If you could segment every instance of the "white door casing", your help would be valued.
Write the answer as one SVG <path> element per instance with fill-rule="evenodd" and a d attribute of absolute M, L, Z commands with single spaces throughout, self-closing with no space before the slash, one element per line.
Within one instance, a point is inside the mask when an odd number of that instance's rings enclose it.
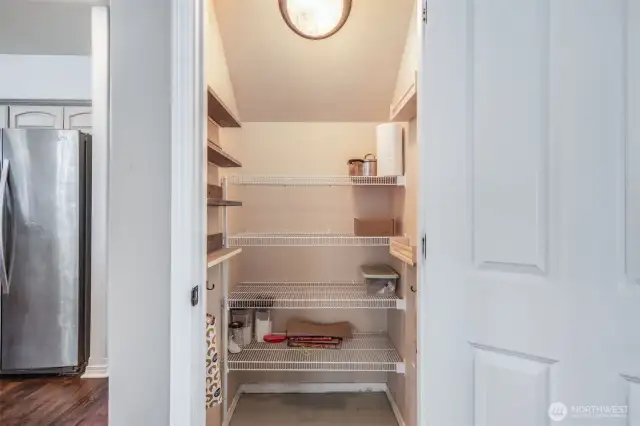
<path fill-rule="evenodd" d="M 63 107 L 59 106 L 29 106 L 13 105 L 9 107 L 9 128 L 40 128 L 63 129 Z"/>
<path fill-rule="evenodd" d="M 190 426 L 204 426 L 206 422 L 205 393 L 206 387 L 206 335 L 205 331 L 206 311 L 206 241 L 206 202 L 203 196 L 206 192 L 206 130 L 205 95 L 203 47 L 204 0 L 181 1 L 171 0 L 172 12 L 171 29 L 172 55 L 171 59 L 172 93 L 171 115 L 172 119 L 171 151 L 172 187 L 171 276 L 172 306 L 171 329 L 171 366 L 170 425 L 185 424 L 183 420 L 188 418 Z M 191 306 L 190 299 L 184 298 L 196 285 L 199 301 L 195 306 Z"/>
<path fill-rule="evenodd" d="M 419 424 L 431 426 L 514 426 L 583 425 L 640 425 L 640 202 L 640 96 L 640 0 L 524 0 L 516 3 L 493 0 L 431 0 L 425 36 L 420 108 L 423 229 L 427 236 L 427 252 L 420 289 L 420 383 Z"/>
<path fill-rule="evenodd" d="M 72 106 L 70 107 L 64 107 L 64 129 L 73 130 L 79 130 L 86 133 L 92 133 L 93 120 L 92 119 L 92 108 L 85 106 Z"/>

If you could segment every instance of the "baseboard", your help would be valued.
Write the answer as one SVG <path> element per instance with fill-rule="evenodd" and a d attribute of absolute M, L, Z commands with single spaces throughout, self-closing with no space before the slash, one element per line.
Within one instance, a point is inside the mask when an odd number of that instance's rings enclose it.
<path fill-rule="evenodd" d="M 226 421 L 223 421 L 223 426 L 228 426 L 230 423 L 238 403 L 241 396 L 243 392 L 243 386 L 245 385 L 241 385 L 238 389 L 232 402 L 227 413 L 227 416 Z"/>
<path fill-rule="evenodd" d="M 390 390 L 386 384 L 384 384 L 384 390 L 386 394 L 397 421 L 399 426 L 406 426 L 399 408 Z"/>
<path fill-rule="evenodd" d="M 88 365 L 85 370 L 85 372 L 82 376 L 83 379 L 106 378 L 108 378 L 108 364 L 101 364 L 99 365 Z"/>
<path fill-rule="evenodd" d="M 387 387 L 385 383 L 261 383 L 257 384 L 242 384 L 239 392 L 251 394 L 260 393 L 343 393 L 370 392 L 387 392 Z"/>

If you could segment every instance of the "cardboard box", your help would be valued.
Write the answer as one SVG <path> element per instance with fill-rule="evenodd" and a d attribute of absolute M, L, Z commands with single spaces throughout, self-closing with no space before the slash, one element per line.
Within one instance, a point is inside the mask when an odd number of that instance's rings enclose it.
<path fill-rule="evenodd" d="M 209 253 L 213 252 L 222 248 L 223 244 L 223 240 L 222 233 L 218 233 L 211 235 L 207 236 L 207 253 Z"/>
<path fill-rule="evenodd" d="M 223 198 L 223 194 L 222 187 L 217 185 L 208 185 L 207 190 L 207 198 L 216 199 L 221 199 Z"/>
<path fill-rule="evenodd" d="M 395 236 L 395 221 L 393 218 L 371 219 L 366 219 L 354 218 L 354 234 L 357 236 Z"/>

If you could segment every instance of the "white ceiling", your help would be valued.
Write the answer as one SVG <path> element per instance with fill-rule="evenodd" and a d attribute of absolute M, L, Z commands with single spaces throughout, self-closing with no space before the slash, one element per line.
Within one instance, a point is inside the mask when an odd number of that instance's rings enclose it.
<path fill-rule="evenodd" d="M 389 109 L 415 0 L 354 0 L 351 14 L 344 27 L 336 34 L 328 39 L 316 41 L 302 38 L 289 29 L 280 14 L 277 0 L 214 0 L 234 91 L 241 119 L 248 122 L 259 121 L 387 121 Z"/>
<path fill-rule="evenodd" d="M 91 49 L 91 7 L 86 4 L 76 4 L 34 3 L 23 0 L 0 0 L 0 54 L 69 55 L 90 55 Z"/>

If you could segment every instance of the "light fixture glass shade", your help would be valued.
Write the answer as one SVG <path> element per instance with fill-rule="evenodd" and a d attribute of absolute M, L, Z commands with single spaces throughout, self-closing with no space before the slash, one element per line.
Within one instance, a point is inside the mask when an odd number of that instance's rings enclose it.
<path fill-rule="evenodd" d="M 344 24 L 350 12 L 351 6 L 351 0 L 280 0 L 280 10 L 287 24 L 297 33 L 305 38 L 314 39 L 321 39 L 329 37 L 339 30 Z"/>

